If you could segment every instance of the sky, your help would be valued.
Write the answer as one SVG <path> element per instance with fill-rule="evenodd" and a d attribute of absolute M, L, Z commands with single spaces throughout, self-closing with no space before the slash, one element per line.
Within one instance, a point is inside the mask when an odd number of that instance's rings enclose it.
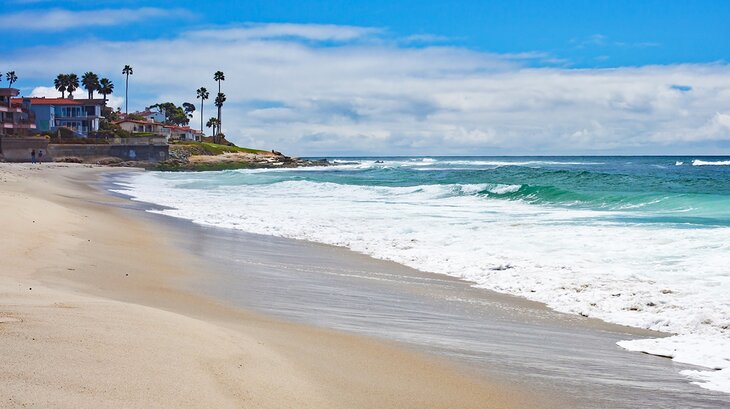
<path fill-rule="evenodd" d="M 433 155 L 730 154 L 730 2 L 726 1 L 437 1 L 236 1 L 100 0 L 94 1 L 1 0 L 0 26 L 7 28 L 0 46 L 0 72 L 15 70 L 23 95 L 58 96 L 51 83 L 58 73 L 92 71 L 115 82 L 111 105 L 124 106 L 124 64 L 135 68 L 129 84 L 130 112 L 158 102 L 193 103 L 198 107 L 190 126 L 200 127 L 200 103 L 194 91 L 204 85 L 213 97 L 204 103 L 203 119 L 213 116 L 213 98 L 218 89 L 212 74 L 219 69 L 227 76 L 221 87 L 227 98 L 222 115 L 224 133 L 236 144 L 306 156 Z"/>

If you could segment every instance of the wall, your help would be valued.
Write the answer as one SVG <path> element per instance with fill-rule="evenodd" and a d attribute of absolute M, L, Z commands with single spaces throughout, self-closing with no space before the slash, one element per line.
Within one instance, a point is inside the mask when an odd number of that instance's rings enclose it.
<path fill-rule="evenodd" d="M 101 158 L 115 157 L 124 160 L 135 160 L 156 162 L 169 159 L 169 146 L 165 144 L 148 144 L 144 145 L 122 144 L 49 144 L 48 138 L 40 137 L 1 137 L 0 142 L 0 150 L 6 162 L 29 162 L 31 158 L 31 152 L 34 148 L 37 152 L 43 150 L 43 161 L 49 161 L 64 157 L 77 157 L 89 162 L 92 162 Z"/>
<path fill-rule="evenodd" d="M 93 161 L 101 158 L 114 157 L 124 160 L 135 160 L 156 162 L 168 159 L 169 153 L 169 145 L 136 145 L 84 144 L 74 145 L 68 144 L 64 145 L 56 144 L 52 144 L 47 147 L 50 154 L 54 159 L 65 157 L 76 157 L 84 159 L 86 161 Z"/>
<path fill-rule="evenodd" d="M 41 137 L 2 137 L 0 140 L 0 150 L 2 153 L 4 160 L 10 162 L 29 162 L 31 159 L 31 152 L 34 148 L 37 153 L 42 150 L 43 152 L 43 160 L 49 159 L 48 152 L 48 139 Z"/>
<path fill-rule="evenodd" d="M 138 136 L 140 137 L 120 138 L 110 138 L 109 142 L 113 144 L 126 145 L 167 145 L 167 138 L 163 136 L 156 136 L 144 137 Z"/>

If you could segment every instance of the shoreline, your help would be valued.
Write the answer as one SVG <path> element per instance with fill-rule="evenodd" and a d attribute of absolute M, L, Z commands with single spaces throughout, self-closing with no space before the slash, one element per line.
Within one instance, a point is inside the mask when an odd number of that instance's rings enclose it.
<path fill-rule="evenodd" d="M 306 241 L 257 235 L 229 229 L 202 226 L 180 218 L 148 213 L 147 217 L 202 237 L 201 243 L 186 250 L 204 253 L 207 259 L 219 259 L 219 270 L 230 272 L 225 277 L 210 285 L 209 294 L 247 308 L 251 308 L 288 320 L 401 342 L 418 350 L 438 354 L 468 365 L 490 376 L 506 375 L 468 356 L 473 350 L 457 351 L 426 345 L 439 343 L 420 334 L 411 332 L 408 337 L 423 337 L 415 343 L 405 337 L 392 336 L 400 331 L 404 320 L 424 321 L 424 316 L 407 310 L 391 311 L 375 311 L 366 304 L 356 304 L 355 308 L 340 304 L 314 303 L 310 301 L 332 293 L 368 298 L 374 305 L 404 303 L 404 298 L 422 309 L 422 299 L 407 298 L 413 287 L 424 287 L 425 281 L 437 281 L 455 290 L 438 296 L 469 298 L 467 302 L 488 305 L 495 308 L 485 308 L 487 321 L 499 314 L 499 322 L 491 323 L 493 330 L 519 332 L 514 348 L 504 340 L 491 338 L 487 332 L 480 335 L 503 350 L 500 359 L 506 357 L 525 367 L 508 376 L 511 382 L 532 375 L 524 371 L 539 365 L 549 374 L 552 370 L 548 365 L 573 369 L 583 376 L 596 378 L 596 386 L 589 382 L 577 382 L 576 386 L 592 389 L 586 395 L 609 399 L 610 406 L 579 406 L 584 407 L 633 407 L 637 401 L 647 400 L 645 407 L 660 407 L 678 402 L 703 407 L 721 407 L 730 400 L 725 393 L 700 390 L 678 371 L 695 368 L 654 356 L 627 351 L 617 346 L 616 342 L 624 339 L 669 336 L 654 331 L 608 323 L 597 319 L 556 312 L 541 303 L 473 287 L 469 282 L 449 276 L 418 271 L 393 262 L 380 260 L 340 247 Z M 569 345 L 579 349 L 584 347 L 570 338 L 585 339 L 591 345 L 589 351 L 572 355 L 570 365 L 538 356 L 548 351 L 570 357 Z M 437 326 L 439 322 L 429 321 L 415 331 L 450 329 Z M 375 281 L 388 281 L 388 287 L 379 287 L 368 293 L 363 288 Z M 265 254 L 286 254 L 295 260 L 287 264 Z M 564 373 L 547 375 L 557 384 L 570 380 Z M 565 385 L 547 385 L 565 395 L 572 393 Z M 261 299 L 253 303 L 241 299 L 239 292 L 255 298 L 259 292 Z M 359 319 L 363 310 L 376 316 L 380 321 Z M 546 345 L 536 345 L 535 334 L 547 335 Z M 397 285 L 399 292 L 389 299 L 381 295 Z M 286 292 L 276 288 L 276 283 L 265 283 L 266 279 L 277 280 L 280 285 L 290 287 Z M 237 280 L 245 280 L 248 287 L 255 281 L 253 291 L 236 285 Z M 631 391 L 625 393 L 611 389 L 610 384 L 622 385 Z M 135 202 L 141 211 L 158 206 L 142 202 Z M 538 365 L 519 355 L 528 352 L 533 359 L 546 361 Z M 293 270 L 309 275 L 305 278 L 280 273 Z M 574 367 L 590 361 L 594 372 Z M 403 285 L 393 277 L 417 277 Z M 354 271 L 369 263 L 375 272 Z M 394 319 L 400 325 L 387 327 L 383 320 Z M 303 311 L 314 308 L 318 314 L 297 313 L 296 308 Z M 439 320 L 461 318 L 457 316 L 436 315 Z M 656 387 L 657 398 L 645 393 Z M 595 392 L 593 386 L 606 387 L 602 392 Z M 272 299 L 286 299 L 287 303 L 275 303 Z M 500 314 L 501 310 L 508 310 L 519 314 Z M 316 274 L 326 275 L 320 280 L 311 278 Z M 449 342 L 463 342 L 461 338 L 451 338 Z M 620 365 L 636 366 L 625 371 Z M 472 320 L 467 325 L 478 325 L 483 324 Z M 347 292 L 345 286 L 353 286 L 352 293 Z M 343 311 L 338 317 L 330 311 Z M 490 351 L 482 349 L 481 354 L 490 355 Z M 429 299 L 425 305 L 429 306 L 435 300 Z M 348 274 L 337 274 L 344 268 Z M 262 274 L 269 267 L 274 271 Z M 205 243 L 217 243 L 214 248 Z M 525 339 L 530 349 L 524 349 Z M 351 277 L 341 280 L 338 275 Z M 294 301 L 290 297 L 303 299 Z"/>
<path fill-rule="evenodd" d="M 170 245 L 172 231 L 161 224 L 134 216 L 135 210 L 124 209 L 122 201 L 91 186 L 100 175 L 114 170 L 67 165 L 1 165 L 2 217 L 6 231 L 1 248 L 7 264 L 0 278 L 0 290 L 4 300 L 0 317 L 0 335 L 8 352 L 0 392 L 9 406 L 146 407 L 157 405 L 183 407 L 501 407 L 559 407 L 553 397 L 537 396 L 497 379 L 489 379 L 440 359 L 377 340 L 274 319 L 178 289 L 179 282 L 206 276 L 205 262 Z"/>

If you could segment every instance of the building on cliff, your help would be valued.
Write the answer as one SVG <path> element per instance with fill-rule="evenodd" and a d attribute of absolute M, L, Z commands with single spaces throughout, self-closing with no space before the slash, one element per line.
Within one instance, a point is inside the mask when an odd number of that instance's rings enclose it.
<path fill-rule="evenodd" d="M 20 104 L 13 104 L 13 99 L 19 95 L 19 90 L 14 88 L 0 88 L 0 136 L 25 136 L 32 132 L 36 127 L 34 113 Z"/>
<path fill-rule="evenodd" d="M 35 128 L 39 131 L 45 131 L 52 132 L 62 127 L 70 129 L 80 137 L 86 137 L 89 133 L 98 131 L 102 114 L 102 109 L 106 104 L 103 99 L 72 99 L 66 98 L 24 97 L 22 98 L 12 98 L 13 104 L 19 104 L 25 109 L 34 113 L 35 119 Z"/>

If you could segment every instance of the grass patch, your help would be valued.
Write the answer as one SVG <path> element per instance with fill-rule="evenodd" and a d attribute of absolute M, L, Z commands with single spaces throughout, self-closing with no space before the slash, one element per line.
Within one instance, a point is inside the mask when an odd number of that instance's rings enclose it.
<path fill-rule="evenodd" d="M 188 148 L 195 154 L 214 155 L 220 155 L 224 153 L 233 153 L 237 152 L 248 153 L 263 153 L 268 152 L 262 150 L 217 144 L 208 142 L 176 142 L 170 145 L 171 147 L 176 146 Z"/>

